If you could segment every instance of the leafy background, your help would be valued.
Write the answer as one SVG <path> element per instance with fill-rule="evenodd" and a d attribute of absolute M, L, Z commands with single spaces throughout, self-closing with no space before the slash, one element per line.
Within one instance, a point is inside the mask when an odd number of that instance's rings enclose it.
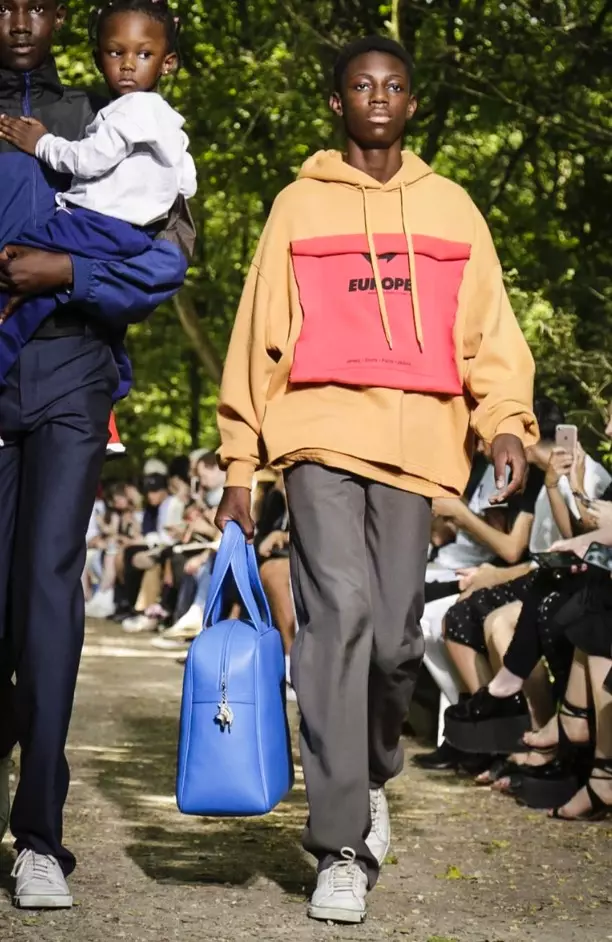
<path fill-rule="evenodd" d="M 136 390 L 120 408 L 119 419 L 135 468 L 145 454 L 174 453 L 200 444 L 215 445 L 215 400 L 224 354 L 246 267 L 274 195 L 289 182 L 308 153 L 337 141 L 327 105 L 330 70 L 339 47 L 354 36 L 381 31 L 401 40 L 416 55 L 419 114 L 410 129 L 409 145 L 438 170 L 463 184 L 490 220 L 514 304 L 538 363 L 538 389 L 558 397 L 571 419 L 589 427 L 592 447 L 601 442 L 602 416 L 611 372 L 612 270 L 612 173 L 610 166 L 612 130 L 612 0 L 512 0 L 508 3 L 479 0 L 396 0 L 378 5 L 368 0 L 227 0 L 223 3 L 179 0 L 174 4 L 181 19 L 182 68 L 164 93 L 185 116 L 201 183 L 193 205 L 199 236 L 196 256 L 180 298 L 131 331 L 129 344 L 136 372 Z M 75 10 L 59 41 L 59 65 L 67 83 L 99 85 L 86 35 L 87 8 Z"/>

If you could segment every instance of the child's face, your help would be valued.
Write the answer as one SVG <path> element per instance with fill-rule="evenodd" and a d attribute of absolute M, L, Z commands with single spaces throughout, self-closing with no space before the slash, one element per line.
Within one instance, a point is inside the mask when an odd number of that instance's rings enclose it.
<path fill-rule="evenodd" d="M 333 95 L 330 101 L 332 110 L 343 118 L 348 136 L 362 147 L 369 149 L 387 149 L 403 138 L 406 122 L 415 114 L 417 103 L 411 92 L 409 78 L 405 64 L 389 53 L 371 51 L 356 57 L 349 64 L 344 75 L 342 93 Z"/>
<path fill-rule="evenodd" d="M 40 67 L 50 52 L 55 32 L 59 29 L 65 20 L 66 12 L 65 7 L 56 0 L 0 0 L 0 67 L 19 72 L 27 72 Z"/>
<path fill-rule="evenodd" d="M 109 17 L 103 24 L 97 56 L 97 63 L 103 74 L 110 90 L 116 97 L 138 91 L 151 91 L 156 87 L 162 75 L 170 74 L 177 66 L 177 55 L 169 52 L 164 24 L 144 14 L 124 12 Z"/>

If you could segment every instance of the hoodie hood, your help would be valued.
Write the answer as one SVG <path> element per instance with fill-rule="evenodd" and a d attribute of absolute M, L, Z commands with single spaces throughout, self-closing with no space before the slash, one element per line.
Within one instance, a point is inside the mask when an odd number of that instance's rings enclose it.
<path fill-rule="evenodd" d="M 408 187 L 433 174 L 433 170 L 412 151 L 402 151 L 402 166 L 388 182 L 382 183 L 363 171 L 348 164 L 339 151 L 318 151 L 303 164 L 297 179 L 311 179 L 354 187 L 360 192 L 363 205 L 364 229 L 367 238 L 382 325 L 389 348 L 393 350 L 393 342 L 380 271 L 370 220 L 368 201 L 370 191 L 397 191 L 401 202 L 402 227 L 406 241 L 412 288 L 414 327 L 419 348 L 423 351 L 423 332 L 416 274 L 416 267 L 413 237 L 408 216 L 405 194 Z"/>

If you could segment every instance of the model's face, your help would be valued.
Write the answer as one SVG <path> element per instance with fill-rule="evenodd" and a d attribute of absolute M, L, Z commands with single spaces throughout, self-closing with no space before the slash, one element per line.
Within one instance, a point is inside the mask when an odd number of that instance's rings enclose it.
<path fill-rule="evenodd" d="M 157 85 L 161 76 L 169 74 L 177 67 L 177 54 L 167 52 L 168 43 L 164 24 L 144 14 L 136 12 L 122 12 L 111 16 L 103 22 L 97 57 L 97 63 L 112 93 L 119 96 L 138 91 L 152 91 Z"/>
<path fill-rule="evenodd" d="M 408 73 L 403 62 L 392 55 L 380 52 L 368 52 L 357 57 L 350 62 L 345 72 L 341 94 L 335 93 L 330 100 L 330 105 L 335 114 L 343 118 L 348 137 L 365 149 L 387 149 L 403 138 L 405 126 L 415 113 L 417 105 L 416 99 L 411 93 Z"/>
<path fill-rule="evenodd" d="M 40 67 L 50 53 L 55 33 L 63 24 L 66 14 L 65 7 L 54 0 L 0 0 L 0 67 L 18 72 L 28 72 Z"/>

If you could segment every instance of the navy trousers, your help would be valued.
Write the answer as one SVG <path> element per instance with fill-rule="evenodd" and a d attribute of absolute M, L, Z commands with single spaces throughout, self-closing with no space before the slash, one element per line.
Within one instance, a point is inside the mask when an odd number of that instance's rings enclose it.
<path fill-rule="evenodd" d="M 0 449 L 0 756 L 6 755 L 17 742 L 21 747 L 21 773 L 10 821 L 17 851 L 27 848 L 56 857 L 67 875 L 75 866 L 75 857 L 62 846 L 63 810 L 70 784 L 65 748 L 84 634 L 84 607 L 81 579 L 85 558 L 85 536 L 105 455 L 111 400 L 119 378 L 109 346 L 90 331 L 84 335 L 33 340 L 25 346 L 0 391 L 0 434 L 5 444 Z"/>

